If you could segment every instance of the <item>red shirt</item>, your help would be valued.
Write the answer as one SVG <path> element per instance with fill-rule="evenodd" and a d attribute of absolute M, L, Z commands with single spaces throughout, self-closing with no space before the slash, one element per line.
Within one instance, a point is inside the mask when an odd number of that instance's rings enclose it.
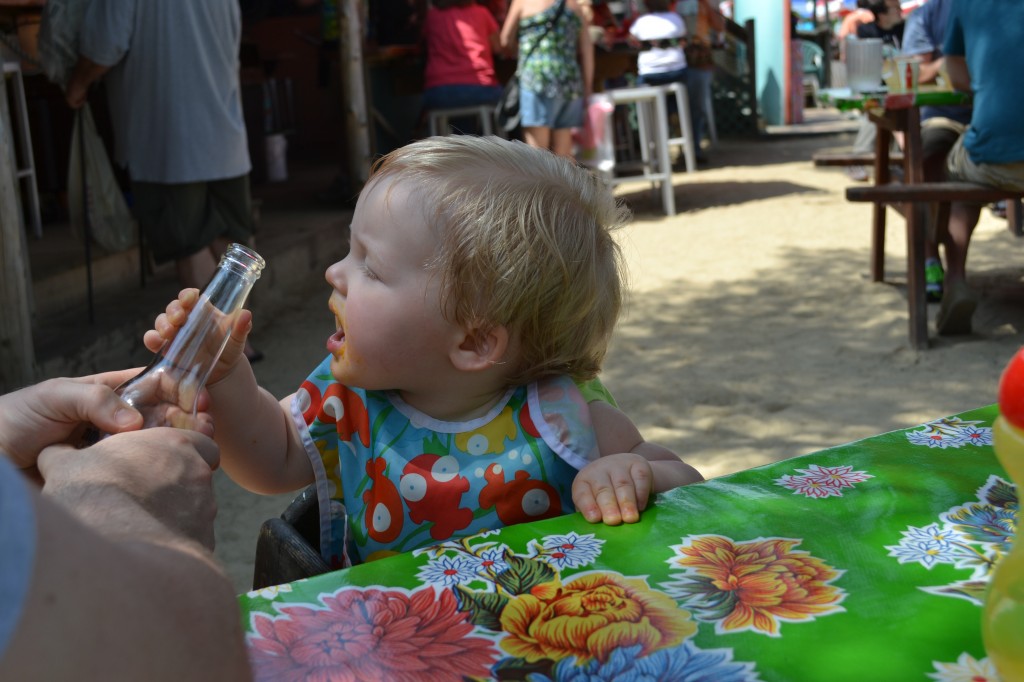
<path fill-rule="evenodd" d="M 489 37 L 498 32 L 498 25 L 492 14 L 484 7 L 474 4 L 466 7 L 456 6 L 445 9 L 429 8 L 426 17 L 422 33 L 426 47 L 427 57 L 424 79 L 424 88 L 446 85 L 498 85 Z"/>

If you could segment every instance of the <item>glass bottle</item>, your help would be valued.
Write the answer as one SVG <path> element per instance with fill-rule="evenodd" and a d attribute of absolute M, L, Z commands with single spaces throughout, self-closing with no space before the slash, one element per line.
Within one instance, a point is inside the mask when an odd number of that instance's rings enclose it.
<path fill-rule="evenodd" d="M 144 420 L 143 428 L 166 426 L 189 428 L 194 424 L 198 396 L 229 338 L 232 325 L 265 265 L 265 260 L 254 251 L 237 243 L 230 245 L 222 257 L 214 275 L 174 338 L 159 351 L 149 365 L 139 374 L 123 383 L 117 390 L 123 399 L 142 413 Z"/>
<path fill-rule="evenodd" d="M 1021 519 L 1019 503 L 1024 485 L 1024 349 L 1013 357 L 1002 376 L 999 388 L 999 413 L 993 425 L 993 447 L 1000 462 L 1015 485 L 1018 503 L 1014 537 L 1006 554 L 999 559 L 991 577 L 985 602 L 982 624 L 983 640 L 989 656 L 1003 680 L 1024 680 L 1024 543 L 1020 531 Z"/>

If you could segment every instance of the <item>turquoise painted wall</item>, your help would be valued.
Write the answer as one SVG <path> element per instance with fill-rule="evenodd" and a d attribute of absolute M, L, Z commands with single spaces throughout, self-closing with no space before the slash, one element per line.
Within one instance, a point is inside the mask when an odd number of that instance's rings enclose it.
<path fill-rule="evenodd" d="M 741 25 L 750 18 L 755 20 L 756 59 L 757 67 L 756 85 L 762 118 L 767 125 L 778 125 L 785 122 L 788 38 L 790 17 L 790 0 L 734 0 L 733 19 Z"/>

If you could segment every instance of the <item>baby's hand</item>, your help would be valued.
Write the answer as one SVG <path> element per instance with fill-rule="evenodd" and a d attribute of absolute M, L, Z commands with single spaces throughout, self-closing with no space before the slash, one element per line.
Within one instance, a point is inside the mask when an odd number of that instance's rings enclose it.
<path fill-rule="evenodd" d="M 187 288 L 180 292 L 177 299 L 171 301 L 164 312 L 157 316 L 153 329 L 146 332 L 143 339 L 145 347 L 152 352 L 158 352 L 165 344 L 173 340 L 193 309 L 199 301 L 200 291 L 194 288 Z M 213 384 L 229 374 L 243 355 L 246 338 L 251 330 L 252 324 L 251 312 L 243 309 L 237 313 L 231 327 L 230 337 L 216 364 L 207 380 L 208 385 Z"/>
<path fill-rule="evenodd" d="M 650 462 L 642 456 L 634 453 L 622 453 L 602 457 L 588 465 L 577 474 L 572 487 L 572 498 L 577 509 L 591 523 L 602 521 L 608 525 L 617 525 L 623 522 L 634 523 L 639 520 L 640 511 L 646 507 L 652 486 L 653 474 Z"/>

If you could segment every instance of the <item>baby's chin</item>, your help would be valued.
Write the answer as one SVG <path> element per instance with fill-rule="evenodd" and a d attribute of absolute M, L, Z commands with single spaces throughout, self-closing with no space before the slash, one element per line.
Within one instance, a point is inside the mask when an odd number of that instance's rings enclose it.
<path fill-rule="evenodd" d="M 330 368 L 331 374 L 335 381 L 348 387 L 353 388 L 360 388 L 366 390 L 380 390 L 375 386 L 365 381 L 354 372 L 350 361 L 343 355 L 341 356 L 332 356 L 330 364 Z"/>

